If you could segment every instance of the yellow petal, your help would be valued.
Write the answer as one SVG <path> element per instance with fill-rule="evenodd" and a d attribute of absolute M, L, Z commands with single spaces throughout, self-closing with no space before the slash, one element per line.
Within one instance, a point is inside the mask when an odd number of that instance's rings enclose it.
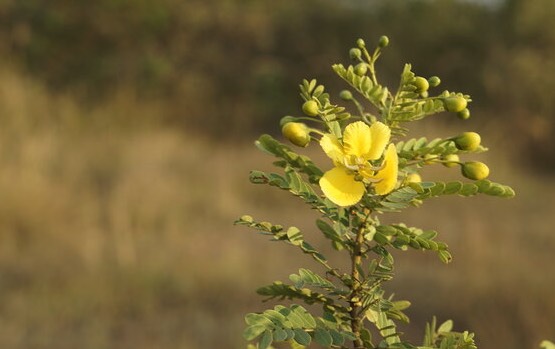
<path fill-rule="evenodd" d="M 327 156 L 331 158 L 335 164 L 342 164 L 344 156 L 343 152 L 343 148 L 336 136 L 330 134 L 326 134 L 320 139 L 320 144 L 322 148 L 327 155 Z"/>
<path fill-rule="evenodd" d="M 346 155 L 353 155 L 357 157 L 364 157 L 370 151 L 372 143 L 370 128 L 368 125 L 361 121 L 357 121 L 346 126 L 344 133 L 343 140 L 343 145 L 344 151 Z"/>
<path fill-rule="evenodd" d="M 375 160 L 379 159 L 382 155 L 386 147 L 390 140 L 391 132 L 390 128 L 386 125 L 380 122 L 375 122 L 370 127 L 370 131 L 372 143 L 370 148 L 365 157 L 366 159 L 371 160 Z"/>
<path fill-rule="evenodd" d="M 395 145 L 390 144 L 387 149 L 385 154 L 384 161 L 384 167 L 373 177 L 380 180 L 378 183 L 374 184 L 374 188 L 377 195 L 383 195 L 387 194 L 392 191 L 395 187 L 397 182 L 398 170 L 398 157 Z"/>
<path fill-rule="evenodd" d="M 365 187 L 363 183 L 355 180 L 354 176 L 348 173 L 344 167 L 335 167 L 325 173 L 319 182 L 320 186 L 326 197 L 334 203 L 340 206 L 350 206 L 359 202 L 365 191 Z"/>

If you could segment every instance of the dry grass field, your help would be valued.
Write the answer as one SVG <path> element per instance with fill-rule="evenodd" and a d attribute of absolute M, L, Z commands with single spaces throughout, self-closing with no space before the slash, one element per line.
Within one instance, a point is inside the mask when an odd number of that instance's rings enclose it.
<path fill-rule="evenodd" d="M 156 117 L 165 113 L 164 105 L 146 104 L 124 90 L 102 106 L 81 106 L 70 98 L 50 93 L 40 85 L 20 74 L 5 70 L 0 73 L 0 349 L 155 349 L 240 348 L 245 346 L 241 336 L 244 313 L 263 308 L 255 288 L 276 279 L 285 279 L 299 267 L 312 265 L 304 256 L 295 257 L 287 247 L 272 243 L 231 223 L 244 212 L 263 219 L 304 228 L 313 242 L 327 248 L 313 228 L 314 214 L 284 192 L 247 183 L 249 169 L 267 169 L 272 160 L 255 150 L 249 138 L 238 144 L 223 144 L 158 124 Z M 555 232 L 555 185 L 552 177 L 537 176 L 509 158 L 511 136 L 493 134 L 484 142 L 495 150 L 482 158 L 494 169 L 492 178 L 514 186 L 518 196 L 511 200 L 482 197 L 468 198 L 449 197 L 431 200 L 423 207 L 386 218 L 437 230 L 453 250 L 454 262 L 446 267 L 432 254 L 416 253 L 397 254 L 397 278 L 391 286 L 397 297 L 412 300 L 412 324 L 403 328 L 411 338 L 420 338 L 425 322 L 435 314 L 441 319 L 453 318 L 457 329 L 475 331 L 481 348 L 534 349 L 542 338 L 555 338 Z"/>

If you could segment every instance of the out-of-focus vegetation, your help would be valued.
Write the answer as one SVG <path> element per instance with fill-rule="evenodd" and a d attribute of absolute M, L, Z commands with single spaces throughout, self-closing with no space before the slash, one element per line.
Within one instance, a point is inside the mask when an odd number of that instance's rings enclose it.
<path fill-rule="evenodd" d="M 551 117 L 555 112 L 554 102 L 549 92 L 554 90 L 555 31 L 551 24 L 555 9 L 553 0 L 506 0 L 489 5 L 453 0 L 432 1 L 312 0 L 299 2 L 220 0 L 216 1 L 142 0 L 100 0 L 90 3 L 63 0 L 31 1 L 3 1 L 0 5 L 0 51 L 5 60 L 20 67 L 59 91 L 68 91 L 91 103 L 105 100 L 122 88 L 131 89 L 143 98 L 162 100 L 169 110 L 158 118 L 189 130 L 193 127 L 213 136 L 239 136 L 266 128 L 282 113 L 296 113 L 297 93 L 291 87 L 296 85 L 301 77 L 316 77 L 331 81 L 330 64 L 338 59 L 358 36 L 373 38 L 385 33 L 396 43 L 389 49 L 385 79 L 395 83 L 401 65 L 409 60 L 421 74 L 437 74 L 447 83 L 443 86 L 467 91 L 475 98 L 474 111 L 488 117 L 480 119 L 501 134 L 511 134 L 511 146 L 526 149 L 530 164 L 552 170 L 555 162 L 551 140 L 555 133 Z"/>
<path fill-rule="evenodd" d="M 279 117 L 301 112 L 296 86 L 302 78 L 316 77 L 337 90 L 329 65 L 340 60 L 358 36 L 371 40 L 384 33 L 390 36 L 392 44 L 382 65 L 385 80 L 395 87 L 402 64 L 410 61 L 419 75 L 440 75 L 446 89 L 464 90 L 473 96 L 471 121 L 430 121 L 430 136 L 472 129 L 484 134 L 484 142 L 497 150 L 486 158 L 502 170 L 491 175 L 515 187 L 518 196 L 512 201 L 438 199 L 435 204 L 414 211 L 413 224 L 438 229 L 452 246 L 456 262 L 445 268 L 432 256 L 412 254 L 410 263 L 400 257 L 397 285 L 413 303 L 409 333 L 422 332 L 421 325 L 434 314 L 455 319 L 455 323 L 475 331 L 482 347 L 524 348 L 536 346 L 542 338 L 555 338 L 555 280 L 551 271 L 555 238 L 552 232 L 555 188 L 549 176 L 555 167 L 554 76 L 555 36 L 553 0 L 508 0 L 495 6 L 453 1 L 348 1 L 312 0 L 299 2 L 222 0 L 213 1 L 177 0 L 0 1 L 0 348 L 242 348 L 243 313 L 257 309 L 259 300 L 252 290 L 258 285 L 291 274 L 299 264 L 289 253 L 230 224 L 243 212 L 312 229 L 311 217 L 299 216 L 298 209 L 277 192 L 247 184 L 247 169 L 264 167 L 268 160 L 249 145 L 257 132 L 276 132 Z M 417 271 L 430 277 L 416 279 Z"/>

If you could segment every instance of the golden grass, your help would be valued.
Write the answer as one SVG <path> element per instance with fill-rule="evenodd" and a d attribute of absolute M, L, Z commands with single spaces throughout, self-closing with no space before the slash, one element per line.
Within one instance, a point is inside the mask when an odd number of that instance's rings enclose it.
<path fill-rule="evenodd" d="M 248 143 L 233 145 L 223 144 L 158 125 L 154 117 L 165 112 L 163 105 L 145 104 L 125 91 L 104 105 L 91 109 L 76 104 L 68 97 L 54 95 L 26 77 L 6 70 L 1 72 L 0 89 L 0 348 L 45 348 L 242 348 L 243 313 L 263 308 L 253 289 L 278 278 L 284 279 L 298 267 L 313 265 L 302 256 L 295 258 L 288 247 L 272 243 L 232 224 L 233 220 L 245 212 L 266 220 L 302 227 L 315 244 L 330 249 L 312 228 L 315 215 L 285 193 L 247 183 L 249 169 L 268 169 L 271 161 Z M 416 253 L 398 254 L 398 279 L 392 283 L 398 297 L 411 299 L 413 324 L 404 328 L 412 338 L 423 333 L 423 322 L 436 313 L 442 319 L 454 317 L 457 329 L 475 330 L 482 347 L 532 348 L 544 337 L 554 338 L 555 304 L 552 270 L 555 237 L 552 233 L 555 188 L 547 179 L 536 177 L 492 156 L 488 158 L 498 170 L 498 179 L 514 185 L 519 195 L 513 201 L 485 198 L 439 198 L 418 209 L 387 218 L 437 230 L 452 247 L 456 260 L 445 267 L 431 254 Z"/>

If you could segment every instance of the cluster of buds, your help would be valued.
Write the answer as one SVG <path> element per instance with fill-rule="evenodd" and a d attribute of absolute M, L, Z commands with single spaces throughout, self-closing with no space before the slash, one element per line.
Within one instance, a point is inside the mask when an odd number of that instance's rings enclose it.
<path fill-rule="evenodd" d="M 318 140 L 322 146 L 322 141 L 330 131 L 334 133 L 330 127 L 330 123 L 335 122 L 340 129 L 334 136 L 341 145 L 344 129 L 349 124 L 343 122 L 352 117 L 359 119 L 368 125 L 373 125 L 378 121 L 378 117 L 370 113 L 366 113 L 360 102 L 355 98 L 350 90 L 344 90 L 339 93 L 339 97 L 344 101 L 353 103 L 359 112 L 358 116 L 342 112 L 344 108 L 335 106 L 330 103 L 328 97 L 321 99 L 324 95 L 323 86 L 312 85 L 306 94 L 301 94 L 305 100 L 301 106 L 302 116 L 285 116 L 280 122 L 282 135 L 293 144 L 300 147 L 307 147 L 312 140 Z M 444 111 L 456 114 L 459 118 L 465 120 L 471 116 L 467 104 L 472 101 L 469 96 L 458 93 L 444 91 L 438 95 L 430 96 L 429 89 L 438 87 L 441 83 L 440 77 L 434 76 L 427 78 L 413 74 L 409 68 L 407 77 L 400 91 L 408 91 L 401 98 L 406 98 L 400 103 L 419 105 L 432 105 L 434 112 Z M 367 49 L 365 42 L 361 39 L 357 40 L 356 47 L 350 48 L 349 57 L 356 62 L 346 68 L 340 67 L 335 71 L 352 85 L 359 92 L 372 101 L 370 94 L 381 89 L 385 91 L 382 99 L 376 97 L 374 105 L 379 109 L 385 106 L 383 98 L 397 99 L 377 83 L 374 68 L 374 63 L 380 54 L 380 50 L 388 46 L 389 42 L 388 38 L 384 36 L 379 39 L 377 47 L 372 55 Z M 473 180 L 482 180 L 489 176 L 489 169 L 486 164 L 476 161 L 460 161 L 459 153 L 469 153 L 482 151 L 480 135 L 474 132 L 465 132 L 457 136 L 443 140 L 451 143 L 457 148 L 451 152 L 440 155 L 434 152 L 419 156 L 419 166 L 440 163 L 449 168 L 459 167 L 462 175 L 466 178 Z M 406 183 L 421 181 L 421 177 L 416 168 L 398 168 L 406 174 L 404 181 Z M 364 182 L 361 178 L 359 166 L 354 170 L 354 166 L 348 162 L 350 158 L 346 156 L 341 165 L 356 173 L 355 180 Z M 306 125 L 305 121 L 311 122 L 317 121 L 326 125 L 326 131 Z M 396 120 L 389 121 L 386 116 L 384 122 L 387 127 L 393 130 L 396 126 Z M 346 154 L 345 147 L 339 147 L 341 151 Z M 387 113 L 382 110 L 380 114 L 384 117 Z M 332 155 L 332 159 L 337 162 L 336 156 Z M 416 116 L 411 121 L 420 118 Z M 367 86 L 366 91 L 362 86 Z M 345 119 L 340 115 L 346 115 Z M 327 117 L 333 114 L 332 118 Z"/>

